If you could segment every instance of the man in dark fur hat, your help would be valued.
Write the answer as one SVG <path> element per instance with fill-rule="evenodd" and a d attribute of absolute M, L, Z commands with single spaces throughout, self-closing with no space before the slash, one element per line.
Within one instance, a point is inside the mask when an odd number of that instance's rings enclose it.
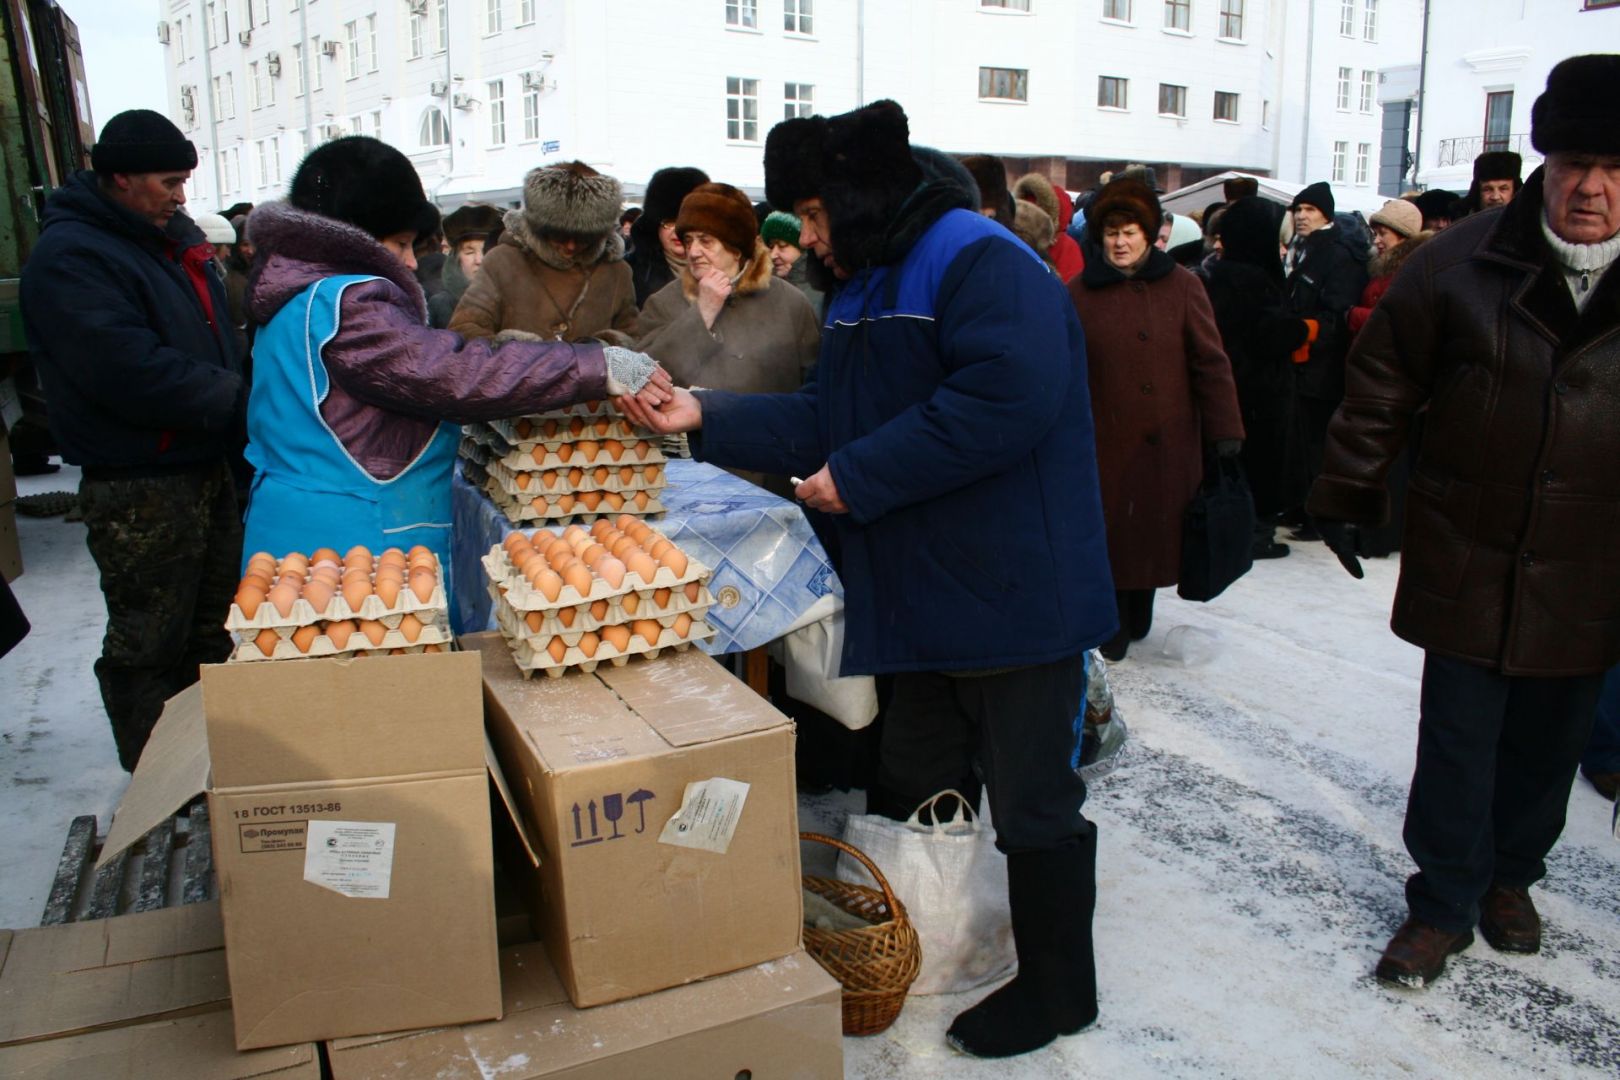
<path fill-rule="evenodd" d="M 890 100 L 839 116 L 794 118 L 774 127 L 765 147 L 766 192 L 771 203 L 800 217 L 802 250 L 843 284 L 829 304 L 815 373 L 797 394 L 745 395 L 677 390 L 677 399 L 656 413 L 626 401 L 636 419 L 663 432 L 702 428 L 694 454 L 733 467 L 807 477 L 795 490 L 844 582 L 846 623 L 841 672 L 893 676 L 871 809 L 902 818 L 940 790 L 970 786 L 982 775 L 1007 864 L 1018 977 L 954 1020 L 948 1038 L 962 1052 L 985 1057 L 1021 1054 L 1089 1025 L 1097 1015 L 1091 924 L 1095 898 L 1096 829 L 1080 812 L 1086 789 L 1073 767 L 1085 651 L 1112 636 L 1116 620 L 1098 488 L 1083 334 L 1062 283 L 1038 255 L 1000 226 L 976 214 L 955 177 L 927 178 L 911 153 L 905 112 Z"/>
<path fill-rule="evenodd" d="M 1467 208 L 1469 212 L 1506 206 L 1518 193 L 1522 186 L 1522 157 L 1513 151 L 1491 151 L 1478 155 L 1473 164 L 1473 181 L 1466 199 Z"/>
<path fill-rule="evenodd" d="M 971 155 L 961 159 L 961 163 L 974 179 L 979 191 L 980 203 L 979 212 L 998 221 L 1010 230 L 1013 226 L 1015 214 L 1015 202 L 1008 185 L 1006 167 L 999 157 L 992 155 Z"/>
<path fill-rule="evenodd" d="M 1392 630 L 1425 651 L 1416 760 L 1403 836 L 1418 871 L 1405 884 L 1409 916 L 1390 940 L 1376 968 L 1377 978 L 1403 986 L 1424 987 L 1442 972 L 1447 957 L 1471 946 L 1475 925 L 1498 952 L 1535 953 L 1541 944 L 1541 921 L 1528 889 L 1547 873 L 1546 857 L 1561 833 L 1578 760 L 1592 729 L 1604 673 L 1620 660 L 1620 624 L 1611 523 L 1620 510 L 1620 428 L 1613 420 L 1620 394 L 1620 95 L 1620 54 L 1573 57 L 1555 66 L 1532 110 L 1532 143 L 1546 160 L 1504 210 L 1468 217 L 1430 240 L 1409 259 L 1369 318 L 1349 357 L 1345 399 L 1329 430 L 1326 462 L 1307 505 L 1325 539 L 1356 578 L 1356 527 L 1388 518 L 1387 478 L 1420 411 L 1428 414 L 1412 472 Z"/>

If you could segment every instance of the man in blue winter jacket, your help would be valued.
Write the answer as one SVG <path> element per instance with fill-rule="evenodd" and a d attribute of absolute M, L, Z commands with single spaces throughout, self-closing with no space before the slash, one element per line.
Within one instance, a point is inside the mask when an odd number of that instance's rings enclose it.
<path fill-rule="evenodd" d="M 789 119 L 773 128 L 765 147 L 766 197 L 802 220 L 801 249 L 840 283 L 828 306 L 816 371 L 796 394 L 758 395 L 682 391 L 658 413 L 624 401 L 635 419 L 662 432 L 694 430 L 694 455 L 726 466 L 806 477 L 795 489 L 846 587 L 846 626 L 841 673 L 894 676 L 880 752 L 880 784 L 906 809 L 982 774 L 1007 867 L 1019 976 L 955 1020 L 947 1038 L 960 1051 L 990 1058 L 1024 1053 L 1091 1024 L 1097 1014 L 1091 926 L 1095 895 L 1095 828 L 1081 813 L 1086 788 L 1070 766 L 1084 681 L 1083 654 L 1115 632 L 1115 610 L 1098 492 L 1083 334 L 1062 283 L 1033 252 L 997 223 L 967 209 L 971 200 L 954 179 L 927 180 L 912 157 L 906 116 L 897 104 L 885 100 L 840 116 Z"/>
<path fill-rule="evenodd" d="M 82 466 L 79 502 L 107 605 L 107 629 L 96 672 L 122 766 L 132 771 L 167 698 L 198 679 L 198 664 L 225 660 L 231 644 L 223 625 L 234 589 L 242 535 L 228 455 L 239 442 L 247 384 L 222 282 L 210 265 L 214 250 L 184 211 L 184 187 L 198 159 L 193 144 L 161 113 L 133 109 L 110 119 L 92 150 L 93 171 L 79 172 L 47 200 L 41 235 L 23 271 L 20 296 L 27 339 L 50 405 L 50 427 L 66 461 Z"/>

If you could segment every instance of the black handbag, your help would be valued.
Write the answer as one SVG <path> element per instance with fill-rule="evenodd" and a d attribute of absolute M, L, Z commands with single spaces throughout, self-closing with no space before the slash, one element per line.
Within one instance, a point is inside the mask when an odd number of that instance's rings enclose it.
<path fill-rule="evenodd" d="M 1251 568 L 1255 514 L 1252 496 L 1241 466 L 1236 458 L 1212 457 L 1206 461 L 1205 479 L 1184 513 L 1180 575 L 1177 591 L 1182 599 L 1203 602 L 1211 601 Z"/>

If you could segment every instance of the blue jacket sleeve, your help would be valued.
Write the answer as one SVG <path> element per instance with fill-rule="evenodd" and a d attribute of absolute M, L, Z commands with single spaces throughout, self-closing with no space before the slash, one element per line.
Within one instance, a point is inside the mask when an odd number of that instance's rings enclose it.
<path fill-rule="evenodd" d="M 855 521 L 866 525 L 894 509 L 933 498 L 1003 471 L 1038 445 L 1061 413 L 1071 379 L 1081 370 L 1067 320 L 1073 311 L 1055 275 L 1010 239 L 988 238 L 968 247 L 946 268 L 937 293 L 934 316 L 944 377 L 930 398 L 902 412 L 872 432 L 834 451 L 828 462 L 840 494 Z"/>
<path fill-rule="evenodd" d="M 723 391 L 703 391 L 696 393 L 703 410 L 703 427 L 689 438 L 695 458 L 730 467 L 787 476 L 806 477 L 819 470 L 826 459 L 817 424 L 817 384 L 813 368 L 809 379 L 797 392 L 786 394 L 745 394 Z"/>

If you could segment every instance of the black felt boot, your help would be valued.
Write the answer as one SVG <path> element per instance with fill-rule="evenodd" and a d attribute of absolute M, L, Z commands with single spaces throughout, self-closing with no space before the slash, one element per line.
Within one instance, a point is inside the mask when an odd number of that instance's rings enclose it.
<path fill-rule="evenodd" d="M 1010 1057 L 1039 1049 L 1061 1035 L 1075 1034 L 1098 1017 L 1092 931 L 1095 895 L 1096 836 L 1094 828 L 1073 845 L 1051 851 L 1014 854 L 1008 857 L 1009 899 L 1019 969 L 1014 979 L 956 1018 L 947 1034 L 947 1041 L 960 1052 L 980 1058 Z"/>

